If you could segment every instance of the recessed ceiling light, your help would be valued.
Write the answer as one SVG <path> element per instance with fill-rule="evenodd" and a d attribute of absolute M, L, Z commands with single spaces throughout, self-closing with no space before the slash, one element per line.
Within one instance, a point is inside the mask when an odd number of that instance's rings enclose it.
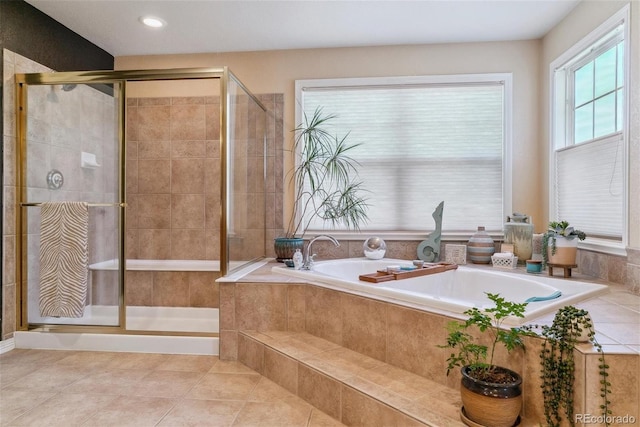
<path fill-rule="evenodd" d="M 160 28 L 165 26 L 166 24 L 167 23 L 163 20 L 159 18 L 149 16 L 139 17 L 139 21 L 145 25 L 154 28 Z"/>

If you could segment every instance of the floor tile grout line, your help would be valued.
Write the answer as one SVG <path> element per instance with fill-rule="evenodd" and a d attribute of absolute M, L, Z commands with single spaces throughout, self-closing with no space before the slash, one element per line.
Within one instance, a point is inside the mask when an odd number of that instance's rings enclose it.
<path fill-rule="evenodd" d="M 39 403 L 35 404 L 27 409 L 24 410 L 20 415 L 16 416 L 11 419 L 11 422 L 15 421 L 19 418 L 25 415 L 29 412 L 33 410 L 46 402 L 54 398 L 59 394 L 55 393 L 53 395 Z M 28 392 L 26 391 L 30 392 L 32 391 L 26 390 L 24 391 Z M 12 425 L 10 422 L 8 425 Z"/>
<path fill-rule="evenodd" d="M 173 403 L 170 408 L 167 409 L 167 410 L 154 425 L 154 427 L 159 426 L 162 422 L 179 404 L 181 402 L 185 399 L 183 398 L 179 398 L 181 399 L 167 399 L 173 401 Z"/>

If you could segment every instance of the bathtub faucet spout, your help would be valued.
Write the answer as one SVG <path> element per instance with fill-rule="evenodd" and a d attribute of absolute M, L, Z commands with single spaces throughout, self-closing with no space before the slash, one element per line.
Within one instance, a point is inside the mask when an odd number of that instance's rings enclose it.
<path fill-rule="evenodd" d="M 341 246 L 337 239 L 329 235 L 318 235 L 311 240 L 308 244 L 305 251 L 303 259 L 303 263 L 302 270 L 312 270 L 313 266 L 313 257 L 317 254 L 313 254 L 311 249 L 312 245 L 315 241 L 319 239 L 324 238 L 328 239 L 332 241 L 336 247 Z"/>

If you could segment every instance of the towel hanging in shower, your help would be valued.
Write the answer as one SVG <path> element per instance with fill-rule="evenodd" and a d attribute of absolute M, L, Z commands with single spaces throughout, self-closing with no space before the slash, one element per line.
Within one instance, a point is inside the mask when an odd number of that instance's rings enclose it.
<path fill-rule="evenodd" d="M 82 318 L 87 296 L 88 255 L 88 204 L 84 202 L 46 202 L 41 205 L 41 227 L 39 260 L 40 264 L 40 316 L 67 317 Z"/>

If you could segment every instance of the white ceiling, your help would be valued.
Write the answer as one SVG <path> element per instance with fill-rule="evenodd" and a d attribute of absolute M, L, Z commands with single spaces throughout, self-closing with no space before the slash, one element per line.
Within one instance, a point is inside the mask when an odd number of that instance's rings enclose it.
<path fill-rule="evenodd" d="M 360 0 L 356 1 L 326 0 L 311 1 L 304 0 L 273 1 L 269 0 L 26 0 L 32 5 L 115 56 L 161 54 L 250 51 L 308 48 L 367 46 L 538 39 L 544 35 L 573 9 L 580 0 L 503 0 L 499 1 L 479 0 Z M 162 29 L 149 29 L 140 24 L 138 18 L 144 15 L 153 15 L 166 21 L 168 25 Z"/>

